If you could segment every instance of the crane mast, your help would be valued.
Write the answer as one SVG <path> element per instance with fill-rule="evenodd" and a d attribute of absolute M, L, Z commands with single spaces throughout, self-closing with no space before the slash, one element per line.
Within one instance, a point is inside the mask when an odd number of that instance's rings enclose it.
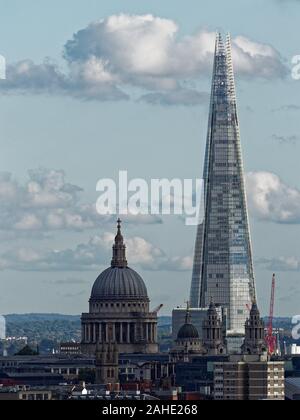
<path fill-rule="evenodd" d="M 273 334 L 273 321 L 274 309 L 275 289 L 275 275 L 274 273 L 272 277 L 271 296 L 270 303 L 269 318 L 267 331 L 266 340 L 267 345 L 268 349 L 268 354 L 272 356 L 275 352 L 276 348 L 276 338 Z"/>

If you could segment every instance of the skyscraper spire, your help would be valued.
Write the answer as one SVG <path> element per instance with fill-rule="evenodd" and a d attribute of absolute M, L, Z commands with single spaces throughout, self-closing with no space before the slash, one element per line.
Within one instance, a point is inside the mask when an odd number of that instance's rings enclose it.
<path fill-rule="evenodd" d="M 243 170 L 233 68 L 231 54 L 231 44 L 229 34 L 224 45 L 221 34 L 217 33 L 216 39 L 208 129 L 204 167 L 204 188 L 200 214 L 204 215 L 203 220 L 198 226 L 196 241 L 190 299 L 192 307 L 209 307 L 211 297 L 217 305 L 227 310 L 227 321 L 228 329 L 239 333 L 244 332 L 244 327 L 247 314 L 247 307 L 255 297 L 255 290 L 251 248 Z"/>
<path fill-rule="evenodd" d="M 121 232 L 121 223 L 122 223 L 120 219 L 118 219 L 117 224 L 117 234 L 115 238 L 115 242 L 113 246 L 113 256 L 111 264 L 112 267 L 125 268 L 129 265 L 128 264 L 126 258 L 126 247 L 124 243 L 124 239 Z"/>

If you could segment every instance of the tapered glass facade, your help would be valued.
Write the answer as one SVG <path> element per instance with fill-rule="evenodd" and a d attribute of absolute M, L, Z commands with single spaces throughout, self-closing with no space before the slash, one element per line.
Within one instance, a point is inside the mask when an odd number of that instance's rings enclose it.
<path fill-rule="evenodd" d="M 231 43 L 228 35 L 225 45 L 219 33 L 216 41 L 208 131 L 204 168 L 204 187 L 201 207 L 202 220 L 198 227 L 196 241 L 190 299 L 191 307 L 208 307 L 212 298 L 215 303 L 227 310 L 227 329 L 234 333 L 244 333 L 245 327 L 245 321 L 249 312 L 248 308 L 255 296 L 255 287 L 253 271 L 251 245 L 249 229 L 239 128 L 231 52 Z"/>

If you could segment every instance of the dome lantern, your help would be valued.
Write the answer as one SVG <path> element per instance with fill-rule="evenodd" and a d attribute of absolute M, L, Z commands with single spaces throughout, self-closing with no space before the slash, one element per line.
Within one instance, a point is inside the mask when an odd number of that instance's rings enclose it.
<path fill-rule="evenodd" d="M 120 217 L 117 222 L 117 234 L 115 238 L 115 242 L 113 246 L 113 256 L 111 264 L 111 267 L 126 268 L 128 265 L 126 258 L 126 247 L 124 243 L 124 239 L 121 232 L 121 223 Z"/>

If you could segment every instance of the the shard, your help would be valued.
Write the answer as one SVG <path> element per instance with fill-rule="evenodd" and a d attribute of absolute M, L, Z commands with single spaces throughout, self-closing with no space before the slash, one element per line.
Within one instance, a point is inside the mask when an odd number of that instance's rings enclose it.
<path fill-rule="evenodd" d="M 248 218 L 240 137 L 233 68 L 231 54 L 231 42 L 228 34 L 225 44 L 220 34 L 217 34 L 215 52 L 208 129 L 204 167 L 204 185 L 201 209 L 202 219 L 198 227 L 196 240 L 193 271 L 190 298 L 191 307 L 208 307 L 211 300 L 223 308 L 226 315 L 226 329 L 229 334 L 243 334 L 251 303 L 255 298 L 255 286 L 253 270 L 251 245 Z"/>

